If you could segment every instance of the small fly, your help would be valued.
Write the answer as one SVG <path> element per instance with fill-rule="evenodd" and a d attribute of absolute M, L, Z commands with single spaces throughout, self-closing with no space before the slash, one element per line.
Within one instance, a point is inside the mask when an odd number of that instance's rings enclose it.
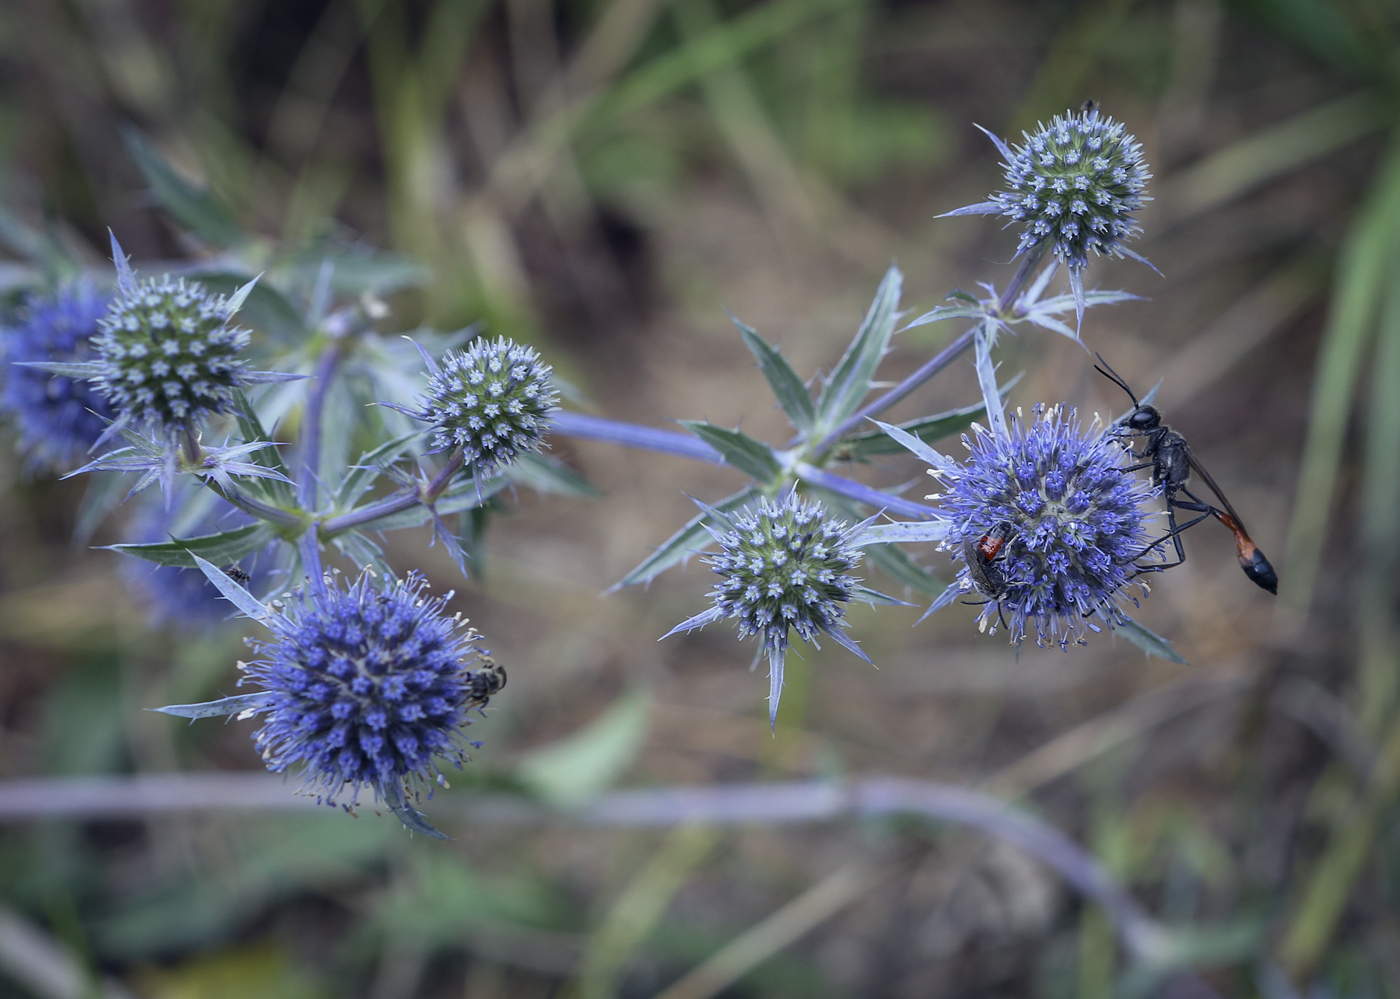
<path fill-rule="evenodd" d="M 1145 460 L 1127 471 L 1151 469 L 1153 483 L 1160 486 L 1166 506 L 1170 538 L 1175 548 L 1176 561 L 1154 565 L 1153 569 L 1169 568 L 1185 561 L 1185 551 L 1179 536 L 1181 532 L 1212 516 L 1234 533 L 1238 560 L 1248 579 L 1271 593 L 1277 593 L 1278 578 L 1274 569 L 1246 532 L 1241 519 L 1212 477 L 1193 454 L 1183 436 L 1163 423 L 1159 411 L 1151 405 L 1141 404 L 1127 384 L 1100 355 L 1096 355 L 1100 363 L 1095 369 L 1126 391 L 1135 408 L 1112 433 L 1118 436 L 1144 439 L 1144 448 L 1139 454 L 1126 445 L 1132 457 Z M 1224 507 L 1223 511 L 1201 500 L 1186 485 L 1194 471 Z M 1194 519 L 1179 525 L 1176 520 L 1177 509 L 1199 514 Z M 1156 548 L 1165 538 L 1148 549 Z"/>

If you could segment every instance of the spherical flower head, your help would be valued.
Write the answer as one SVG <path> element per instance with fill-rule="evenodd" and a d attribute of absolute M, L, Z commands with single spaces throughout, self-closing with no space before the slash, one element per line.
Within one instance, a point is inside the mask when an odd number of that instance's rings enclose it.
<path fill-rule="evenodd" d="M 1033 134 L 1023 133 L 1026 142 L 1009 150 L 1002 144 L 1007 190 L 990 196 L 1002 215 L 1023 224 L 1018 253 L 1050 240 L 1054 252 L 1073 272 L 1086 267 L 1088 251 L 1121 257 L 1126 251 L 1121 244 L 1141 231 L 1131 214 L 1142 206 L 1146 184 L 1151 175 L 1143 161 L 1141 144 L 1121 124 L 1093 109 L 1054 117 L 1049 125 L 1040 124 Z"/>
<path fill-rule="evenodd" d="M 479 656 L 476 632 L 445 612 L 446 597 L 428 598 L 421 576 L 380 581 L 367 572 L 347 585 L 334 575 L 321 587 L 290 594 L 281 604 L 282 616 L 272 620 L 275 640 L 253 644 L 262 659 L 243 666 L 246 676 L 264 689 L 263 722 L 254 739 L 271 771 L 301 767 L 308 786 L 329 801 L 348 788 L 354 805 L 362 788 L 372 788 L 376 800 L 399 801 L 401 794 L 443 782 L 438 760 L 445 758 L 458 767 L 465 761 L 461 731 L 471 709 L 481 707 L 499 686 L 471 668 Z"/>
<path fill-rule="evenodd" d="M 1121 443 L 1094 424 L 1082 429 L 1073 409 L 1037 407 L 1029 427 L 1016 417 L 1009 420 L 1007 437 L 976 426 L 974 439 L 962 438 L 971 454 L 959 472 L 933 470 L 947 491 L 935 497 L 952 522 L 945 546 L 962 566 L 957 577 L 960 590 L 985 600 L 977 622 L 983 629 L 1005 622 L 1013 644 L 1020 645 L 1032 623 L 1038 645 L 1082 643 L 1085 630 L 1100 631 L 1099 620 L 1111 626 L 1122 621 L 1122 605 L 1143 570 L 1139 560 L 1151 546 L 1142 507 L 1157 491 L 1129 470 L 1129 459 Z"/>
<path fill-rule="evenodd" d="M 0 392 L 0 407 L 14 415 L 22 449 L 27 453 L 29 467 L 65 470 L 75 465 L 100 437 L 113 413 L 106 400 L 84 380 L 51 373 L 39 368 L 22 365 L 26 362 L 84 362 L 93 356 L 89 339 L 98 332 L 98 322 L 108 307 L 109 296 L 84 283 L 59 289 L 52 297 L 33 296 L 24 304 L 18 324 L 0 329 L 0 351 L 7 361 L 3 388 Z"/>
<path fill-rule="evenodd" d="M 534 349 L 501 337 L 491 342 L 481 337 L 463 351 L 448 351 L 439 365 L 430 364 L 427 392 L 411 415 L 432 425 L 434 446 L 441 451 L 461 447 L 467 464 L 485 474 L 509 464 L 521 455 L 538 451 L 558 396 L 551 383 L 552 370 Z"/>
<path fill-rule="evenodd" d="M 819 505 L 802 503 L 793 493 L 782 501 L 761 500 L 757 506 L 735 516 L 729 531 L 716 535 L 721 551 L 706 560 L 722 578 L 712 593 L 719 616 L 738 619 L 740 638 L 760 634 L 765 649 L 786 648 L 789 630 L 794 628 L 804 640 L 811 641 L 820 633 L 836 635 L 843 625 L 844 605 L 852 596 L 859 581 L 850 574 L 860 562 L 863 553 L 851 544 L 851 530 L 843 521 L 827 519 Z"/>
<path fill-rule="evenodd" d="M 127 285 L 112 303 L 94 342 L 103 370 L 94 381 L 116 412 L 130 422 L 170 434 L 190 427 L 203 416 L 232 411 L 234 390 L 242 385 L 244 361 L 237 356 L 249 344 L 249 331 L 229 324 L 237 307 L 228 297 L 211 294 L 202 284 L 165 276 Z"/>

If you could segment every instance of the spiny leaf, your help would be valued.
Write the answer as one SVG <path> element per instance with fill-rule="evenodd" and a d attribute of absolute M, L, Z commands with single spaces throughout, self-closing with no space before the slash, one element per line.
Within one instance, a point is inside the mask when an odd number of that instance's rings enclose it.
<path fill-rule="evenodd" d="M 782 470 L 770 447 L 736 430 L 730 430 L 701 421 L 691 421 L 681 420 L 680 424 L 718 451 L 730 465 L 766 485 L 775 482 Z"/>

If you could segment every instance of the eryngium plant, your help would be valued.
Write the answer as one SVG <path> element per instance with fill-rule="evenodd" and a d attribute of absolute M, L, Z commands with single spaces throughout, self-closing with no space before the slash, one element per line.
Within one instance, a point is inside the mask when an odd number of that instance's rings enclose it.
<path fill-rule="evenodd" d="M 110 297 L 87 282 L 60 288 L 52 295 L 33 295 L 25 302 L 17 325 L 0 328 L 0 353 L 8 361 L 0 394 L 0 407 L 13 415 L 29 468 L 64 471 L 76 464 L 100 437 L 113 413 L 105 398 L 83 378 L 54 374 L 30 364 L 85 362 L 93 357 L 89 339 L 97 332 L 99 320 L 107 310 Z"/>

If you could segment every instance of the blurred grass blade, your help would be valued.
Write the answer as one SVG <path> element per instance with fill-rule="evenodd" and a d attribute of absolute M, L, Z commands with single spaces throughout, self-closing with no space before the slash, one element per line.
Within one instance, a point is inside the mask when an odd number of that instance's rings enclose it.
<path fill-rule="evenodd" d="M 888 347 L 898 315 L 897 311 L 902 287 L 902 274 L 897 266 L 891 266 L 883 279 L 862 325 L 823 390 L 818 405 L 820 437 L 839 426 L 854 413 L 870 388 L 871 380 Z"/>
<path fill-rule="evenodd" d="M 712 851 L 719 834 L 710 827 L 682 826 L 674 831 L 639 871 L 619 896 L 590 940 L 580 968 L 576 996 L 580 999 L 616 999 L 628 964 L 636 951 L 663 919 L 672 900 L 691 872 Z"/>
<path fill-rule="evenodd" d="M 782 474 L 782 469 L 769 446 L 736 430 L 730 430 L 702 421 L 680 420 L 680 424 L 720 453 L 728 464 L 766 485 L 773 483 Z"/>
<path fill-rule="evenodd" d="M 623 697 L 575 734 L 527 753 L 519 763 L 517 773 L 522 782 L 547 801 L 566 806 L 582 804 L 614 782 L 632 762 L 644 739 L 650 723 L 651 697 L 642 690 Z"/>
<path fill-rule="evenodd" d="M 710 518 L 709 512 L 702 512 L 694 517 L 681 529 L 659 547 L 656 551 L 610 588 L 609 593 L 630 585 L 648 582 L 667 569 L 688 559 L 691 555 L 710 544 L 712 540 L 704 525 Z M 710 506 L 714 509 L 727 512 L 741 508 L 761 495 L 758 489 L 749 487 Z"/>
<path fill-rule="evenodd" d="M 1310 604 L 1325 539 L 1326 525 L 1336 487 L 1342 445 L 1364 353 L 1369 344 L 1400 225 L 1400 142 L 1393 141 L 1369 197 L 1359 210 L 1339 264 L 1328 322 L 1317 361 L 1308 431 L 1289 532 L 1279 611 L 1292 616 L 1302 615 Z"/>
<path fill-rule="evenodd" d="M 219 565 L 233 563 L 271 543 L 277 536 L 275 529 L 266 523 L 259 522 L 219 533 L 165 542 L 142 544 L 117 544 L 105 547 L 112 550 L 135 556 L 160 565 L 193 568 L 197 566 L 196 555 Z"/>
<path fill-rule="evenodd" d="M 1175 650 L 1170 643 L 1135 621 L 1125 618 L 1124 622 L 1115 624 L 1112 629 L 1114 634 L 1122 636 L 1149 655 L 1154 655 L 1167 661 L 1183 665 L 1189 665 L 1188 661 Z"/>
<path fill-rule="evenodd" d="M 238 245 L 245 239 L 228 209 L 206 188 L 199 188 L 180 177 L 137 128 L 126 126 L 120 129 L 128 153 L 146 180 L 158 202 L 178 220 L 210 243 L 226 248 Z"/>
<path fill-rule="evenodd" d="M 1196 214 L 1227 203 L 1269 181 L 1292 172 L 1364 136 L 1383 128 L 1393 117 L 1385 104 L 1368 93 L 1352 94 L 1307 111 L 1241 139 L 1212 153 L 1191 167 L 1163 182 L 1157 194 L 1166 226 L 1173 226 Z"/>
<path fill-rule="evenodd" d="M 745 344 L 757 360 L 782 409 L 797 430 L 809 438 L 815 425 L 816 414 L 810 394 L 801 379 L 781 353 L 770 345 L 751 328 L 731 314 L 731 319 L 739 330 Z"/>

